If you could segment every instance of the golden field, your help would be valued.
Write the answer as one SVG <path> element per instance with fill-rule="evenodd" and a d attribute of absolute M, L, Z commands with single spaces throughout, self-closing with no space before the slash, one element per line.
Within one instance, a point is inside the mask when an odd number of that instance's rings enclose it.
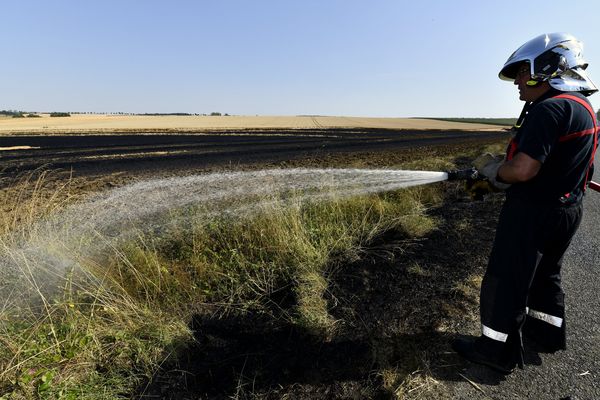
<path fill-rule="evenodd" d="M 149 131 L 153 130 L 162 131 L 199 131 L 241 129 L 318 129 L 341 128 L 372 128 L 418 130 L 438 129 L 443 130 L 497 130 L 504 127 L 496 125 L 456 122 L 451 122 L 429 119 L 407 118 L 332 117 L 328 116 L 133 116 L 102 114 L 98 115 L 73 115 L 69 117 L 52 117 L 42 114 L 41 118 L 0 118 L 0 134 L 44 134 L 78 132 L 106 132 Z"/>

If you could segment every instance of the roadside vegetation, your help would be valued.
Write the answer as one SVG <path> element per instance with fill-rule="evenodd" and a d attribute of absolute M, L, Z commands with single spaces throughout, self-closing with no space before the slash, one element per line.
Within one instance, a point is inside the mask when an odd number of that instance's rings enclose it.
<path fill-rule="evenodd" d="M 444 197 L 444 184 L 434 184 L 374 195 L 315 202 L 296 200 L 282 202 L 270 201 L 254 212 L 241 216 L 223 214 L 209 219 L 203 216 L 201 207 L 170 211 L 186 222 L 169 231 L 140 232 L 127 242 L 116 244 L 98 258 L 82 261 L 80 269 L 67 271 L 56 294 L 50 296 L 41 290 L 26 304 L 11 299 L 8 282 L 0 283 L 0 399 L 79 398 L 129 398 L 144 384 L 150 382 L 161 366 L 176 362 L 178 355 L 195 342 L 190 320 L 199 316 L 260 315 L 276 324 L 292 325 L 317 340 L 328 341 L 335 337 L 340 321 L 330 314 L 328 295 L 332 278 L 341 272 L 345 265 L 360 258 L 368 245 L 389 231 L 401 232 L 407 243 L 425 236 L 436 229 L 438 221 L 430 215 L 429 209 L 440 205 Z M 38 173 L 1 186 L 0 196 L 4 212 L 0 221 L 0 260 L 18 260 L 15 245 L 35 235 L 35 223 L 81 198 L 66 179 L 59 187 L 47 184 L 46 173 Z M 409 379 L 411 372 L 386 369 L 380 372 L 383 388 L 398 399 L 430 379 L 419 374 L 419 382 Z M 419 161 L 397 166 L 404 169 L 446 170 L 454 166 L 452 157 Z M 35 265 L 19 265 L 22 274 L 36 287 Z M 417 264 L 412 270 L 421 273 Z"/>

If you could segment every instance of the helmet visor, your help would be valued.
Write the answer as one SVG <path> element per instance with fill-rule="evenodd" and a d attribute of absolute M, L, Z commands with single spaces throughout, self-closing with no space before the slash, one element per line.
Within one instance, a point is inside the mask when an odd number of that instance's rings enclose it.
<path fill-rule="evenodd" d="M 502 70 L 500 71 L 499 76 L 500 79 L 510 81 L 514 81 L 519 73 L 519 72 L 523 71 L 524 72 L 528 72 L 533 76 L 529 62 L 521 60 L 511 64 L 504 66 Z"/>

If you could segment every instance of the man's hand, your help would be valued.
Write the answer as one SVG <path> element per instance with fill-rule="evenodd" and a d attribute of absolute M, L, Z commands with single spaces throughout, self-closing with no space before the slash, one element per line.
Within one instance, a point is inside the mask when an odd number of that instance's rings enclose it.
<path fill-rule="evenodd" d="M 511 160 L 503 163 L 500 169 L 497 173 L 502 182 L 515 183 L 525 182 L 528 181 L 536 176 L 541 168 L 542 164 L 541 162 L 533 158 L 522 152 L 518 152 Z"/>
<path fill-rule="evenodd" d="M 485 153 L 473 161 L 473 166 L 478 170 L 479 174 L 485 177 L 491 184 L 491 185 L 500 190 L 505 190 L 509 188 L 510 184 L 503 183 L 498 181 L 498 171 L 501 166 L 504 162 L 504 158 L 500 156 L 495 156 L 490 153 Z"/>

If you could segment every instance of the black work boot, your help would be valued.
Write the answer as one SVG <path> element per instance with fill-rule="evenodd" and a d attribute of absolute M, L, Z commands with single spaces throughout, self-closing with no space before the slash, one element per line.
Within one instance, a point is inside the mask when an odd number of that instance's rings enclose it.
<path fill-rule="evenodd" d="M 566 350 L 566 323 L 563 321 L 562 327 L 556 327 L 544 322 L 532 318 L 528 318 L 523 327 L 523 333 L 531 350 L 541 353 L 554 353 L 562 350 Z"/>
<path fill-rule="evenodd" d="M 504 375 L 510 374 L 518 363 L 505 355 L 508 353 L 504 348 L 505 343 L 499 342 L 482 336 L 474 340 L 469 338 L 462 338 L 456 339 L 451 343 L 452 349 L 465 359 L 476 364 L 484 365 Z"/>

